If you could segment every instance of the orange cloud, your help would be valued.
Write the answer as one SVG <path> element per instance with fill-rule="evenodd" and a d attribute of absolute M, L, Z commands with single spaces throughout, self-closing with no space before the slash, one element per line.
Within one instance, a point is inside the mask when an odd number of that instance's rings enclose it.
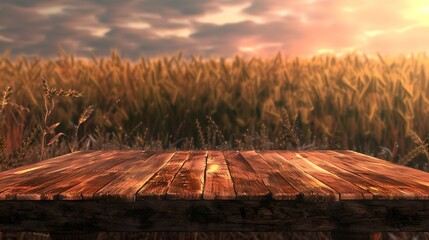
<path fill-rule="evenodd" d="M 0 4 L 0 49 L 11 49 L 13 54 L 39 54 L 43 56 L 56 56 L 59 46 L 83 56 L 88 56 L 92 53 L 102 56 L 110 54 L 111 49 L 116 48 L 126 57 L 136 59 L 142 54 L 152 56 L 175 53 L 181 51 L 191 54 L 209 56 L 214 55 L 230 57 L 236 54 L 268 56 L 280 52 L 291 55 L 311 55 L 323 51 L 342 52 L 357 49 L 369 53 L 377 52 L 391 54 L 427 51 L 428 38 L 426 33 L 429 27 L 429 3 L 424 0 L 405 1 L 401 0 L 391 0 L 388 4 L 377 1 L 363 0 L 222 0 L 192 0 L 182 1 L 160 0 L 126 0 L 122 1 L 92 0 L 25 1 L 3 0 Z"/>

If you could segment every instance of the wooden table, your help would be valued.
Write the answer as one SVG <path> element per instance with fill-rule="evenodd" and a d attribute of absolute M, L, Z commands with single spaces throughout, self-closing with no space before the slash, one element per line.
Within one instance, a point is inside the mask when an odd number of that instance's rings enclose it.
<path fill-rule="evenodd" d="M 358 237 L 376 238 L 384 231 L 429 231 L 429 173 L 399 165 L 351 151 L 178 151 L 156 152 L 134 150 L 130 151 L 80 151 L 0 173 L 0 231 L 50 231 L 53 238 L 59 239 L 67 233 L 95 238 L 98 231 L 330 231 L 335 239 Z"/>

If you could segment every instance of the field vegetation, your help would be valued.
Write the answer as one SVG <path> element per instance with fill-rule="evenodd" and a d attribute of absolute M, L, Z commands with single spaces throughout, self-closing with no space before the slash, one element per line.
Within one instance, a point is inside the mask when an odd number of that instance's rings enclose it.
<path fill-rule="evenodd" d="M 122 59 L 115 50 L 108 58 L 79 59 L 62 51 L 57 59 L 43 59 L 35 57 L 21 56 L 12 59 L 7 50 L 0 58 L 0 88 L 2 92 L 0 106 L 0 155 L 1 171 L 74 151 L 88 149 L 328 149 L 350 149 L 429 172 L 429 57 L 423 54 L 389 57 L 379 55 L 375 57 L 354 53 L 340 57 L 332 55 L 321 55 L 310 58 L 289 57 L 279 54 L 272 58 L 204 58 L 179 54 L 157 58 L 142 57 L 136 61 Z"/>

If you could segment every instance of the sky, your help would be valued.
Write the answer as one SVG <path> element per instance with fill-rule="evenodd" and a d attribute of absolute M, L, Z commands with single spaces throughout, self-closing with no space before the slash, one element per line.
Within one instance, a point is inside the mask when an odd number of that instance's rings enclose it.
<path fill-rule="evenodd" d="M 174 55 L 181 51 L 186 54 L 206 57 L 215 56 L 232 57 L 236 55 L 249 56 L 272 56 L 279 52 L 283 54 L 297 56 L 309 56 L 322 53 L 344 53 L 356 50 L 371 54 L 379 53 L 389 55 L 428 51 L 429 43 L 429 0 L 392 0 L 388 2 L 369 0 L 120 0 L 0 0 L 0 53 L 9 49 L 12 55 L 37 55 L 43 57 L 57 57 L 61 48 L 80 57 L 101 56 L 110 56 L 112 49 L 117 49 L 122 57 L 136 59 L 143 55 L 148 57 Z"/>

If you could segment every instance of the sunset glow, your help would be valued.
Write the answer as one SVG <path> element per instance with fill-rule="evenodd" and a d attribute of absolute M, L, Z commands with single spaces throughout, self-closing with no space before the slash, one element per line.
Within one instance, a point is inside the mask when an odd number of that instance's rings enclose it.
<path fill-rule="evenodd" d="M 429 26 L 429 2 L 424 0 L 415 0 L 413 1 L 408 1 L 407 6 L 403 11 L 402 13 L 404 18 L 413 21 L 415 21 L 417 25 L 424 26 Z"/>
<path fill-rule="evenodd" d="M 83 57 L 94 53 L 99 56 L 109 56 L 111 49 L 118 49 L 122 55 L 132 58 L 137 58 L 142 54 L 149 56 L 156 56 L 176 53 L 180 51 L 190 54 L 208 56 L 216 55 L 229 57 L 238 54 L 269 56 L 281 52 L 289 55 L 308 56 L 320 53 L 341 53 L 356 50 L 371 54 L 379 52 L 383 54 L 406 54 L 428 50 L 429 34 L 429 2 L 423 0 L 409 1 L 392 0 L 387 5 L 367 0 L 347 0 L 343 1 L 325 0 L 294 0 L 290 1 L 274 0 L 199 1 L 189 0 L 185 2 L 145 0 L 115 2 L 92 0 L 73 1 L 69 0 L 49 1 L 19 1 L 7 0 L 0 3 L 0 49 L 10 49 L 13 54 L 41 54 L 46 57 L 56 56 L 59 47 Z"/>

